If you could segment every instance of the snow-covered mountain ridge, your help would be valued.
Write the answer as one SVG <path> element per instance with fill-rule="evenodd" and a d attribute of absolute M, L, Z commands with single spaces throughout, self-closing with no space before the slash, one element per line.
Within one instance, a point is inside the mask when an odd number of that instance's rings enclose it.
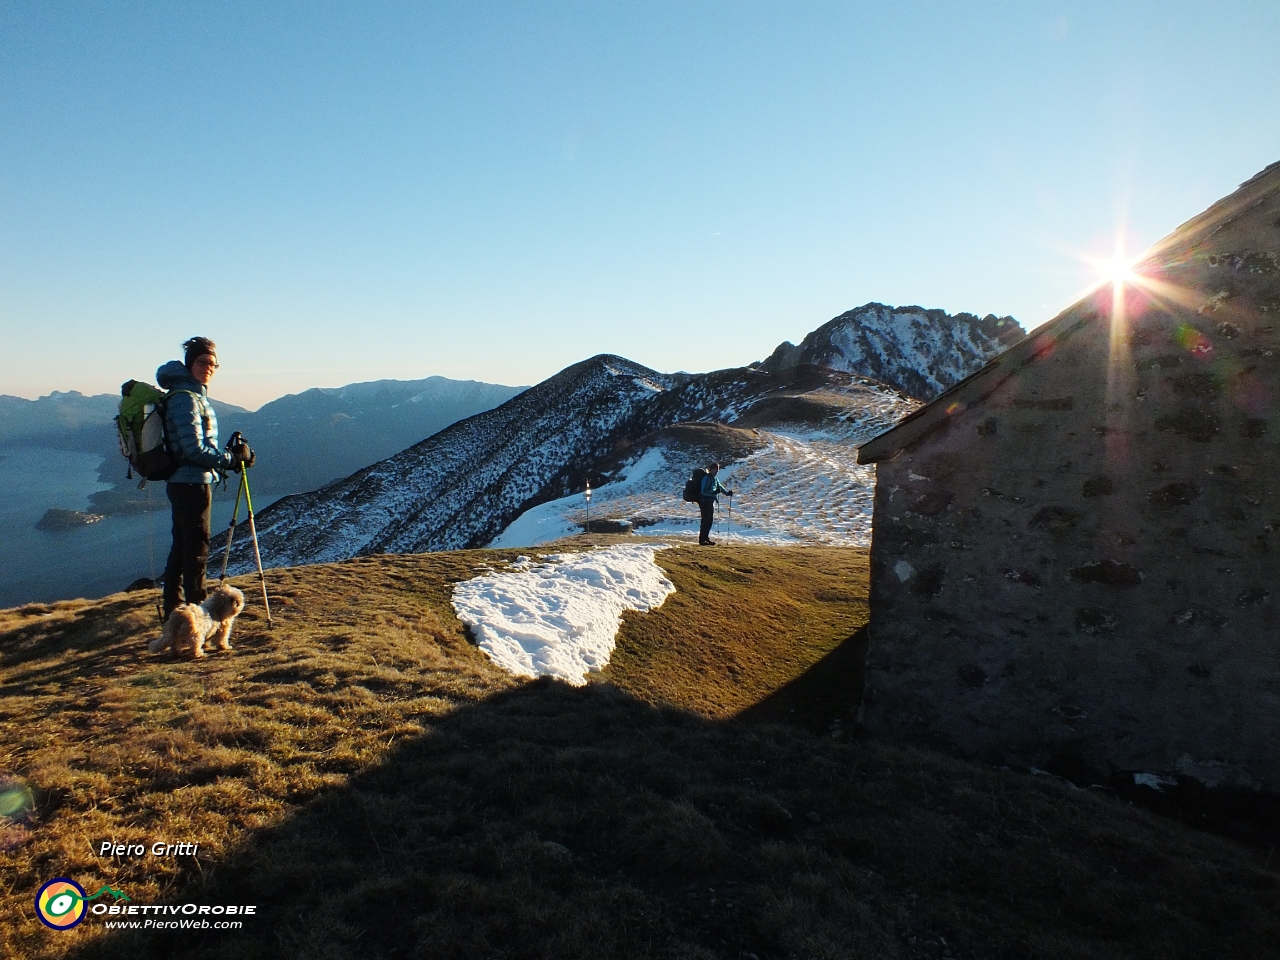
<path fill-rule="evenodd" d="M 971 373 L 1024 336 L 1025 332 L 1013 317 L 982 317 L 966 313 L 951 315 L 944 311 L 913 306 L 893 307 L 877 303 L 869 303 L 836 317 L 806 336 L 798 347 L 786 341 L 758 366 L 766 370 L 776 371 L 807 363 L 857 373 L 886 383 L 917 399 L 928 401 Z"/>

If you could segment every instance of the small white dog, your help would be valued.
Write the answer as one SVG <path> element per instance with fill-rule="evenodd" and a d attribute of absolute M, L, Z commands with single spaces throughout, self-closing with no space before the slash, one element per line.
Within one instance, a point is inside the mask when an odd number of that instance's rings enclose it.
<path fill-rule="evenodd" d="M 244 594 L 236 588 L 223 584 L 214 589 L 201 604 L 185 603 L 175 608 L 164 625 L 161 636 L 149 643 L 150 653 L 158 653 L 171 646 L 176 655 L 187 655 L 193 659 L 205 657 L 204 648 L 207 642 L 220 650 L 231 651 L 229 637 L 235 619 L 244 608 Z"/>

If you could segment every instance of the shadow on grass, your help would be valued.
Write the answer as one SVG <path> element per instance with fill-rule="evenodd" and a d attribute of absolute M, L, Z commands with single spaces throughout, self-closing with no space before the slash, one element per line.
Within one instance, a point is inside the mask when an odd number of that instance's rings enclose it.
<path fill-rule="evenodd" d="M 1273 955 L 1280 932 L 1273 875 L 1243 869 L 1224 849 L 1103 799 L 1070 797 L 1060 788 L 927 755 L 818 738 L 792 726 L 710 721 L 680 710 L 646 705 L 606 684 L 576 688 L 541 680 L 452 712 L 341 788 L 322 793 L 280 826 L 259 831 L 223 863 L 188 869 L 165 904 L 257 905 L 240 930 L 109 932 L 71 952 L 76 957 L 540 958 L 725 957 L 1204 957 Z M 816 667 L 808 684 L 829 682 Z M 837 666 L 854 652 L 833 652 Z M 801 677 L 791 695 L 809 690 Z"/>
<path fill-rule="evenodd" d="M 160 633 L 154 613 L 129 594 L 70 608 L 51 605 L 41 618 L 4 631 L 0 651 L 0 667 L 13 668 L 4 685 L 6 696 L 32 695 L 39 688 L 101 674 L 121 663 L 122 656 L 137 656 L 145 651 L 146 642 Z M 18 615 L 40 607 L 34 605 L 14 610 Z"/>
<path fill-rule="evenodd" d="M 815 732 L 825 731 L 835 720 L 851 728 L 861 699 L 865 681 L 865 666 L 868 641 L 868 626 L 863 626 L 800 676 L 776 690 L 739 714 L 739 719 L 750 722 L 774 722 L 795 724 Z"/>

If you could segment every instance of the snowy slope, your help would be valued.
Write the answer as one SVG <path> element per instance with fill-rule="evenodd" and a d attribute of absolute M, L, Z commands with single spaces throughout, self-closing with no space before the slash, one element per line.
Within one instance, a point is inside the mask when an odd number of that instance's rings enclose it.
<path fill-rule="evenodd" d="M 892 391 L 863 386 L 844 395 L 845 409 L 831 405 L 827 419 L 819 422 L 787 422 L 785 415 L 779 421 L 746 429 L 742 444 L 752 449 L 721 468 L 721 482 L 735 492 L 730 519 L 728 498 L 722 497 L 715 537 L 767 542 L 808 542 L 866 546 L 870 541 L 875 469 L 856 463 L 856 446 L 893 425 L 916 406 Z M 686 438 L 677 446 L 661 431 L 617 469 L 611 482 L 593 489 L 591 512 L 595 530 L 614 528 L 610 521 L 628 520 L 638 533 L 696 538 L 699 518 L 697 506 L 681 501 L 679 494 L 692 468 L 717 456 L 714 447 L 700 449 Z M 531 547 L 584 531 L 587 505 L 579 492 L 527 510 L 490 543 L 494 547 Z M 826 400 L 838 399 L 834 391 L 822 391 Z M 741 420 L 758 423 L 749 411 Z"/>

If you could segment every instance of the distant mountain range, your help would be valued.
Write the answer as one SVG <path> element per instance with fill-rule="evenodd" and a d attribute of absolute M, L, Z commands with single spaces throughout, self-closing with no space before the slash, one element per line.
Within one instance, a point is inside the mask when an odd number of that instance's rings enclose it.
<path fill-rule="evenodd" d="M 260 454 L 253 473 L 255 498 L 318 487 L 402 450 L 454 422 L 499 405 L 521 392 L 524 388 L 432 377 L 413 381 L 384 380 L 335 388 L 318 388 L 273 400 L 254 412 L 214 398 L 222 441 L 238 429 Z M 119 486 L 94 495 L 92 509 L 100 514 L 144 509 L 147 503 L 133 483 L 124 481 L 128 466 L 118 451 L 114 422 L 119 396 L 55 392 L 35 400 L 0 395 L 0 446 L 32 445 L 97 454 L 105 458 L 99 472 L 102 480 Z"/>
<path fill-rule="evenodd" d="M 256 484 L 266 490 L 313 490 L 405 449 L 453 423 L 502 404 L 526 388 L 434 377 L 413 381 L 385 380 L 353 384 L 338 388 L 315 388 L 272 401 L 253 413 L 235 413 L 224 417 L 219 407 L 220 429 L 224 438 L 239 429 L 260 454 L 252 476 Z"/>
<path fill-rule="evenodd" d="M 484 546 L 528 509 L 607 479 L 622 452 L 634 453 L 655 441 L 655 433 L 681 423 L 721 424 L 756 430 L 797 417 L 820 420 L 856 416 L 859 403 L 872 404 L 887 429 L 885 394 L 900 390 L 899 415 L 967 375 L 1022 336 L 1022 328 L 1011 319 L 869 304 L 836 318 L 804 339 L 800 347 L 783 343 L 769 359 L 753 366 L 701 374 L 663 374 L 617 356 L 603 355 L 575 364 L 495 408 L 451 425 L 432 437 L 324 489 L 285 498 L 257 516 L 262 555 L 271 566 L 335 561 L 359 555 L 432 551 Z M 251 557 L 242 537 L 231 558 L 233 569 L 246 570 Z M 885 376 L 898 382 L 886 388 Z"/>
<path fill-rule="evenodd" d="M 0 394 L 0 446 L 35 446 L 100 454 L 105 447 L 118 452 L 114 436 L 113 419 L 116 415 L 120 396 L 106 394 L 86 396 L 76 391 L 54 391 L 49 395 L 33 400 Z M 220 410 L 229 405 L 218 404 Z"/>

